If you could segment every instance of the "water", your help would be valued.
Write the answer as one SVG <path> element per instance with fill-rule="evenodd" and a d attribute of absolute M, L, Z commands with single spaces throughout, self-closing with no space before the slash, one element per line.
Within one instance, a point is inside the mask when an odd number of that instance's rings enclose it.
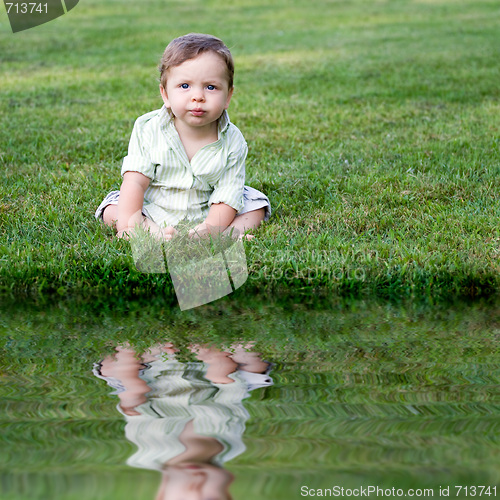
<path fill-rule="evenodd" d="M 80 303 L 68 300 L 57 304 L 11 304 L 3 309 L 1 322 L 0 409 L 0 491 L 2 500 L 41 499 L 155 499 L 163 480 L 163 498 L 289 499 L 316 496 L 354 496 L 399 496 L 415 492 L 415 496 L 463 498 L 500 496 L 500 434 L 499 303 L 481 302 L 445 305 L 377 303 L 370 301 L 333 302 L 275 301 L 262 297 L 243 303 L 241 295 L 183 313 L 171 305 L 138 303 Z M 188 492 L 204 490 L 204 495 L 188 496 Z"/>

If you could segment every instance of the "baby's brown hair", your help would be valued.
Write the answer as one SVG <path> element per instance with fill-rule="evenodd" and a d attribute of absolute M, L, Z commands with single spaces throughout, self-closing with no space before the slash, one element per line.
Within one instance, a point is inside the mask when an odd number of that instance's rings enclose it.
<path fill-rule="evenodd" d="M 186 61 L 193 59 L 205 52 L 213 52 L 220 56 L 224 61 L 227 67 L 228 85 L 229 90 L 233 88 L 234 72 L 234 64 L 232 56 L 226 45 L 218 38 L 211 35 L 195 33 L 191 33 L 172 40 L 166 48 L 160 61 L 158 68 L 160 72 L 160 82 L 163 88 L 166 88 L 168 70 L 173 67 L 179 66 Z"/>

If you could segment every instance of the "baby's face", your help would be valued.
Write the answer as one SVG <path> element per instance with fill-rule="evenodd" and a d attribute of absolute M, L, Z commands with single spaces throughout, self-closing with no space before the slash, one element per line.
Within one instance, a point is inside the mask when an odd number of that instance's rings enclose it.
<path fill-rule="evenodd" d="M 224 469 L 208 464 L 185 463 L 181 465 L 171 466 L 167 468 L 162 477 L 162 481 L 155 500 L 231 500 L 231 496 L 229 492 L 229 486 L 234 478 L 230 472 Z"/>
<path fill-rule="evenodd" d="M 168 71 L 166 89 L 160 85 L 161 95 L 166 106 L 171 109 L 176 121 L 176 126 L 200 129 L 204 128 L 208 131 L 213 131 L 214 125 L 223 112 L 229 105 L 233 90 L 228 87 L 227 67 L 223 59 L 214 52 L 205 52 L 195 58 L 186 61 L 180 65 L 172 68 Z"/>

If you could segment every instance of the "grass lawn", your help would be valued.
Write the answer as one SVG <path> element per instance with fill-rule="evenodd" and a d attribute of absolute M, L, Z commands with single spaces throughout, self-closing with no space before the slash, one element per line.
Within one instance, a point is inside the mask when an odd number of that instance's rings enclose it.
<path fill-rule="evenodd" d="M 95 222 L 93 211 L 107 192 L 120 186 L 120 167 L 136 117 L 161 106 L 156 66 L 166 44 L 174 37 L 193 31 L 213 33 L 230 46 L 236 63 L 236 91 L 229 111 L 232 121 L 242 130 L 249 144 L 247 183 L 269 195 L 274 210 L 272 219 L 258 230 L 256 240 L 245 244 L 250 278 L 238 294 L 254 290 L 346 294 L 371 294 L 386 297 L 430 295 L 434 297 L 492 295 L 498 290 L 500 247 L 499 217 L 500 155 L 499 149 L 500 11 L 497 0 L 320 0 L 231 0 L 227 1 L 85 0 L 65 16 L 34 29 L 12 35 L 4 8 L 0 7 L 0 292 L 18 297 L 40 294 L 174 295 L 168 274 L 146 274 L 136 271 L 128 242 L 113 239 L 111 230 Z"/>

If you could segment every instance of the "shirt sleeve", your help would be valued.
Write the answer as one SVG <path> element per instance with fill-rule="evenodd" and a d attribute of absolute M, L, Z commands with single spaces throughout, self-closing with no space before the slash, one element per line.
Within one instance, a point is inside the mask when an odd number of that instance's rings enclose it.
<path fill-rule="evenodd" d="M 208 201 L 209 206 L 215 203 L 224 203 L 232 207 L 238 212 L 242 210 L 244 205 L 243 200 L 243 194 L 245 178 L 245 162 L 248 151 L 247 142 L 243 142 L 239 150 L 230 152 L 228 158 L 226 167 L 215 186 L 213 191 Z"/>
<path fill-rule="evenodd" d="M 149 120 L 145 121 L 144 117 L 140 117 L 135 122 L 131 136 L 128 149 L 128 154 L 124 158 L 121 171 L 122 177 L 126 171 L 132 171 L 141 173 L 150 179 L 154 179 L 155 176 L 156 166 L 151 160 L 149 153 L 150 148 L 147 146 L 148 140 L 148 134 L 146 130 Z"/>

